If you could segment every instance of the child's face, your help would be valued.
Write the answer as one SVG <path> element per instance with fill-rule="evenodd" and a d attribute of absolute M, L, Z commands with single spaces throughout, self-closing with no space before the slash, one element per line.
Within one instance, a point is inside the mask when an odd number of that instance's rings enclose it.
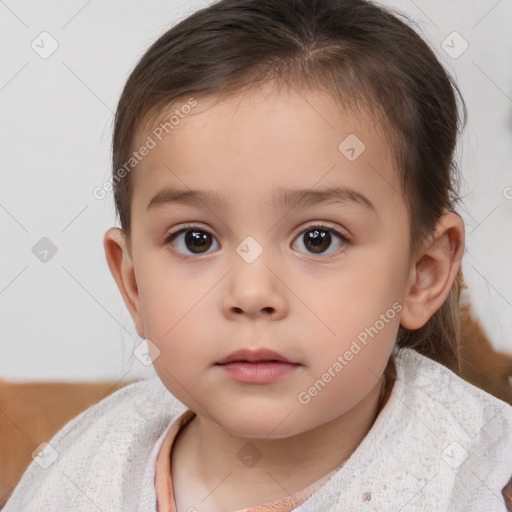
<path fill-rule="evenodd" d="M 257 437 L 287 437 L 323 425 L 358 405 L 369 392 L 377 390 L 399 328 L 401 307 L 410 282 L 409 219 L 387 142 L 372 120 L 340 111 L 331 98 L 320 93 L 284 91 L 276 95 L 271 88 L 262 89 L 215 104 L 201 101 L 162 141 L 157 144 L 132 172 L 134 191 L 132 207 L 132 255 L 138 291 L 136 322 L 139 335 L 152 341 L 161 352 L 153 363 L 158 375 L 170 391 L 193 410 L 234 434 Z M 264 349 L 273 350 L 297 365 L 268 365 L 275 373 L 273 378 L 266 378 L 262 367 L 234 364 L 228 367 L 216 364 L 239 349 Z M 306 202 L 300 205 L 273 203 L 282 191 L 300 189 L 312 194 L 331 187 L 352 189 L 367 200 L 344 194 L 342 201 Z M 151 203 L 152 198 L 166 189 L 222 196 L 222 204 L 207 204 L 201 200 Z M 195 225 L 170 242 L 164 243 L 169 234 L 182 229 L 187 222 Z M 141 135 L 134 147 L 142 146 L 148 133 Z M 325 224 L 315 234 L 314 222 Z M 339 239 L 330 226 L 349 240 Z"/>

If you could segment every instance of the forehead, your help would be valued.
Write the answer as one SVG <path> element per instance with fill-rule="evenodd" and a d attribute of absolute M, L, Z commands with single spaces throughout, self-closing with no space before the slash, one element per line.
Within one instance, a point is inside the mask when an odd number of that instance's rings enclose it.
<path fill-rule="evenodd" d="M 398 202 L 403 200 L 390 146 L 377 116 L 361 109 L 340 107 L 328 94 L 317 91 L 286 88 L 276 92 L 275 87 L 263 87 L 226 98 L 211 97 L 196 100 L 193 107 L 181 108 L 186 102 L 174 104 L 159 115 L 159 122 L 137 137 L 134 148 L 140 148 L 150 140 L 152 148 L 141 160 L 132 174 L 133 186 L 133 214 L 145 210 L 156 194 L 167 187 L 224 192 L 223 196 L 232 204 L 265 199 L 266 206 L 275 196 L 275 189 L 294 188 L 320 189 L 333 186 L 341 186 L 371 197 L 371 202 L 380 208 L 385 207 L 392 195 Z"/>

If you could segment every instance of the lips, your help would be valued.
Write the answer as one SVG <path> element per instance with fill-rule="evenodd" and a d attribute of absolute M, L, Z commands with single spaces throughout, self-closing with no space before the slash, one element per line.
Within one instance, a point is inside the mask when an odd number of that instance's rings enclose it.
<path fill-rule="evenodd" d="M 298 363 L 290 361 L 282 355 L 269 349 L 263 349 L 255 350 L 243 349 L 234 352 L 229 355 L 215 364 L 223 376 L 245 384 L 258 385 L 270 384 L 295 374 L 302 365 Z"/>
<path fill-rule="evenodd" d="M 248 349 L 242 349 L 234 352 L 216 363 L 218 365 L 222 365 L 235 362 L 261 363 L 276 362 L 295 364 L 294 362 L 289 360 L 277 352 L 267 349 L 250 350 Z"/>

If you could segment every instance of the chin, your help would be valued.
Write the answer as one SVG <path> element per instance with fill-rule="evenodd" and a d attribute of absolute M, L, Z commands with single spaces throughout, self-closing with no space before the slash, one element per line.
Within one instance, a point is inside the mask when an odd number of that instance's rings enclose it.
<path fill-rule="evenodd" d="M 262 413 L 260 409 L 248 413 L 240 412 L 231 409 L 229 415 L 223 414 L 219 415 L 217 424 L 224 430 L 230 434 L 239 437 L 244 438 L 268 440 L 269 439 L 282 439 L 291 437 L 301 433 L 307 429 L 301 428 L 301 423 L 293 412 L 287 415 L 283 415 L 281 411 L 278 413 L 270 412 Z"/>
<path fill-rule="evenodd" d="M 267 440 L 270 439 L 282 439 L 292 437 L 298 433 L 294 431 L 278 431 L 280 432 L 273 431 L 274 426 L 259 423 L 257 424 L 253 423 L 249 425 L 245 424 L 242 425 L 238 424 L 220 425 L 225 431 L 234 436 L 242 438 Z"/>

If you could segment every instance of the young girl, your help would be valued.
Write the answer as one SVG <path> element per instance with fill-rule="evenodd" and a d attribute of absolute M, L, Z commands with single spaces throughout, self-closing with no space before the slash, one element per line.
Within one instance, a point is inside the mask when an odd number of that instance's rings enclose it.
<path fill-rule="evenodd" d="M 453 211 L 457 198 L 453 154 L 459 127 L 456 87 L 425 42 L 395 14 L 364 0 L 222 0 L 189 16 L 154 42 L 129 77 L 118 106 L 113 139 L 113 187 L 121 228 L 110 228 L 104 240 L 107 261 L 140 336 L 145 339 L 158 377 L 126 386 L 70 421 L 31 464 L 5 507 L 6 511 L 287 511 L 506 511 L 512 467 L 512 407 L 459 378 L 445 366 L 458 361 L 458 305 L 464 237 L 463 220 Z"/>

